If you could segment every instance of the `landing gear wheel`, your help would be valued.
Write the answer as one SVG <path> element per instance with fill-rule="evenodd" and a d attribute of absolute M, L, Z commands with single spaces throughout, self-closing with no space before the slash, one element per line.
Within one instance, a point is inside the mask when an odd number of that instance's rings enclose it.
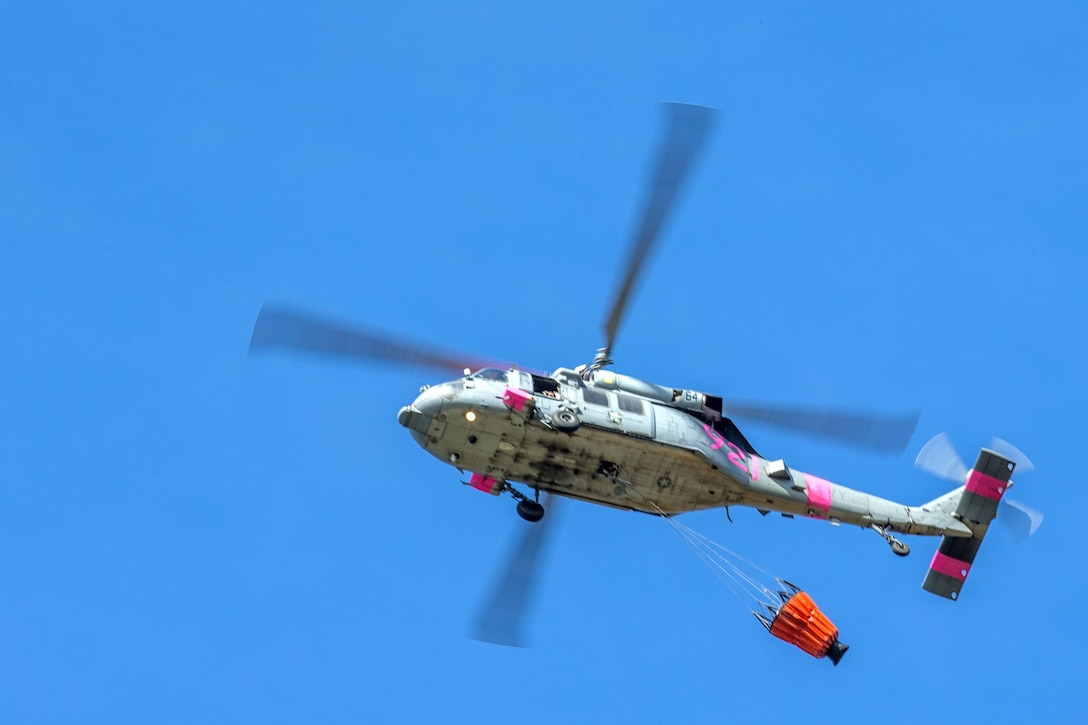
<path fill-rule="evenodd" d="M 890 543 L 891 548 L 894 553 L 899 556 L 907 556 L 910 552 L 909 546 L 901 541 L 893 539 Z"/>
<path fill-rule="evenodd" d="M 580 427 L 581 423 L 579 416 L 576 412 L 568 408 L 560 408 L 551 416 L 551 424 L 557 431 L 568 434 L 572 434 Z"/>
<path fill-rule="evenodd" d="M 540 521 L 543 517 L 545 513 L 545 509 L 540 503 L 526 499 L 521 501 L 517 505 L 517 511 L 520 517 L 529 522 L 535 523 Z"/>

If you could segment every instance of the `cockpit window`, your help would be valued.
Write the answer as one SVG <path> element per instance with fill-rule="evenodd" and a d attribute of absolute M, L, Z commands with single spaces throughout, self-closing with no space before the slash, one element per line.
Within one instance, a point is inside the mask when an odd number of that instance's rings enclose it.
<path fill-rule="evenodd" d="M 474 377 L 485 380 L 505 382 L 507 374 L 506 371 L 494 368 L 484 368 L 475 373 Z"/>

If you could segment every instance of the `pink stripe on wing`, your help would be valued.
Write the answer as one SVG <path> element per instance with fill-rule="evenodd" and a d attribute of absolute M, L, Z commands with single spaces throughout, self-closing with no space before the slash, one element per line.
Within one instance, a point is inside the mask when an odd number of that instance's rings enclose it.
<path fill-rule="evenodd" d="M 820 510 L 826 514 L 830 510 L 832 499 L 832 484 L 824 479 L 806 473 L 805 478 L 807 499 L 809 507 Z"/>
<path fill-rule="evenodd" d="M 965 580 L 972 564 L 966 562 L 960 561 L 942 554 L 937 550 L 929 568 L 935 571 L 961 581 Z"/>
<path fill-rule="evenodd" d="M 989 499 L 996 501 L 1000 501 L 1003 493 L 1007 485 L 1005 482 L 976 470 L 972 470 L 969 475 L 966 482 L 966 490 Z"/>

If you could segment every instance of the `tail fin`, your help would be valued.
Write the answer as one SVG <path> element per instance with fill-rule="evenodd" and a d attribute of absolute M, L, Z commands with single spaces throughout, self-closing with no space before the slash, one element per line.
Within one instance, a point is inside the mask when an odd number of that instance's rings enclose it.
<path fill-rule="evenodd" d="M 994 451 L 982 449 L 973 468 L 968 474 L 965 485 L 953 516 L 968 527 L 974 533 L 969 537 L 944 536 L 934 557 L 923 585 L 924 589 L 933 593 L 953 600 L 957 599 L 990 524 L 996 516 L 998 505 L 1009 484 L 1015 464 Z"/>

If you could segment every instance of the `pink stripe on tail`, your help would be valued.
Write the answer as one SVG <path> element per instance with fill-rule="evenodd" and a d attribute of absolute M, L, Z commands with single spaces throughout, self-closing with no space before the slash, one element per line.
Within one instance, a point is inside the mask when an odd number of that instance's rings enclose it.
<path fill-rule="evenodd" d="M 969 475 L 966 482 L 966 490 L 989 499 L 1000 502 L 1007 483 L 991 476 L 985 474 L 977 470 L 972 470 Z"/>
<path fill-rule="evenodd" d="M 935 571 L 961 581 L 965 580 L 972 564 L 966 562 L 960 561 L 942 554 L 938 551 L 935 555 L 931 563 L 930 568 Z"/>
<path fill-rule="evenodd" d="M 824 479 L 805 473 L 806 493 L 809 507 L 821 511 L 825 514 L 830 510 L 832 499 L 832 484 Z"/>

